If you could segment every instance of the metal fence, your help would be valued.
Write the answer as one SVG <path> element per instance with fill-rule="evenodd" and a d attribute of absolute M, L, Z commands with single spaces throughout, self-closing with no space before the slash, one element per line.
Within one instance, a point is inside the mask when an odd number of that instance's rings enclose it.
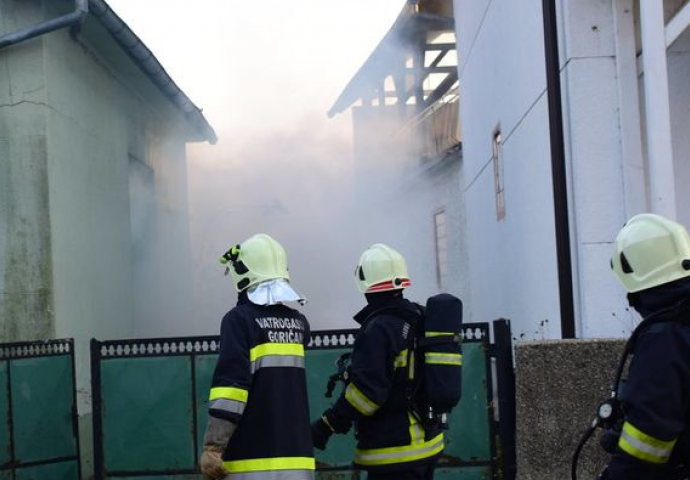
<path fill-rule="evenodd" d="M 7 428 L 0 430 L 0 480 L 81 480 L 80 469 L 73 340 L 66 339 L 22 343 L 0 344 L 0 417 Z"/>
<path fill-rule="evenodd" d="M 201 480 L 197 468 L 206 421 L 209 388 L 219 345 L 217 336 L 182 338 L 128 340 L 99 342 L 93 339 L 91 344 L 95 479 L 162 480 Z M 463 327 L 463 396 L 460 404 L 453 412 L 450 431 L 446 435 L 447 447 L 435 478 L 469 480 L 510 478 L 510 451 L 514 426 L 497 426 L 493 384 L 499 385 L 499 399 L 503 395 L 514 402 L 514 389 L 510 392 L 510 377 L 494 376 L 504 363 L 497 352 L 511 352 L 508 322 L 495 323 L 495 338 L 502 328 L 508 328 L 508 346 L 489 343 L 489 323 L 467 324 Z M 324 396 L 328 378 L 334 372 L 336 359 L 352 347 L 356 330 L 314 332 L 305 357 L 311 417 L 316 418 L 340 394 L 337 387 L 331 400 Z M 333 437 L 326 452 L 317 452 L 317 468 L 321 479 L 364 479 L 365 475 L 352 469 L 351 463 L 355 442 L 352 435 Z M 502 416 L 510 424 L 510 403 L 503 403 Z M 512 375 L 512 356 L 508 370 Z"/>

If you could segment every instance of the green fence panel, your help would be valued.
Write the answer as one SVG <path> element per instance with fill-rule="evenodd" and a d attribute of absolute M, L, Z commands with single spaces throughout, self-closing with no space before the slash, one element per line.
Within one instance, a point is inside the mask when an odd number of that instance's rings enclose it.
<path fill-rule="evenodd" d="M 63 462 L 54 464 L 42 465 L 17 469 L 16 472 L 15 480 L 71 480 L 79 478 L 79 464 L 75 461 L 70 462 Z"/>
<path fill-rule="evenodd" d="M 34 462 L 49 458 L 68 457 L 76 452 L 76 439 L 73 429 L 73 419 L 72 364 L 70 356 L 61 357 L 44 357 L 13 360 L 10 364 L 14 446 L 16 462 L 25 463 Z"/>
<path fill-rule="evenodd" d="M 192 373 L 189 359 L 184 357 L 157 357 L 159 358 L 111 359 L 102 363 L 101 370 L 102 385 L 103 435 L 108 469 L 112 471 L 178 470 L 195 468 Z"/>
<path fill-rule="evenodd" d="M 446 447 L 440 465 L 468 468 L 463 465 L 469 463 L 485 463 L 490 466 L 492 459 L 492 422 L 489 409 L 491 396 L 489 375 L 488 324 L 480 324 L 466 327 L 463 345 L 463 392 L 461 402 L 454 410 L 450 419 L 450 429 L 445 433 Z M 348 352 L 351 348 L 337 348 L 338 344 L 352 344 L 354 331 L 338 331 L 333 333 L 325 332 L 315 332 L 320 342 L 307 352 L 306 364 L 310 406 L 312 418 L 316 418 L 336 400 L 343 387 L 339 381 L 331 399 L 324 396 L 329 376 L 336 371 L 336 360 L 344 353 Z M 316 450 L 317 468 L 337 468 L 346 469 L 351 465 L 356 442 L 352 433 L 332 437 L 325 452 Z"/>
<path fill-rule="evenodd" d="M 489 403 L 487 387 L 487 344 L 483 342 L 464 342 L 463 347 L 463 368 L 462 397 L 460 403 L 453 411 L 450 421 L 450 428 L 446 435 L 446 448 L 444 452 L 444 461 L 454 462 L 471 462 L 484 461 L 489 462 L 491 458 L 491 423 L 489 415 Z"/>
<path fill-rule="evenodd" d="M 196 357 L 195 364 L 196 400 L 197 412 L 196 410 L 197 420 L 197 443 L 200 456 L 203 446 L 203 438 L 208 418 L 208 410 L 209 396 L 212 378 L 215 366 L 218 356 L 216 353 L 211 355 L 203 355 Z"/>
<path fill-rule="evenodd" d="M 139 476 L 134 477 L 130 476 L 122 477 L 111 476 L 108 478 L 121 478 L 129 480 L 207 480 L 202 475 L 198 474 L 191 474 L 189 475 L 171 475 Z"/>
<path fill-rule="evenodd" d="M 92 343 L 92 356 L 94 404 L 94 459 L 96 466 L 96 480 L 123 478 L 131 480 L 202 480 L 196 469 L 207 419 L 208 397 L 213 372 L 217 359 L 218 337 L 190 337 L 192 338 L 127 340 Z M 447 449 L 439 464 L 437 479 L 479 480 L 491 478 L 494 473 L 494 426 L 489 411 L 492 395 L 487 323 L 467 326 L 463 346 L 464 360 L 462 401 L 451 417 L 451 428 L 447 433 Z M 313 332 L 312 342 L 306 353 L 306 374 L 311 416 L 314 420 L 337 399 L 342 389 L 342 383 L 338 382 L 331 398 L 324 397 L 328 379 L 336 370 L 336 360 L 351 349 L 356 331 Z M 324 480 L 363 480 L 367 474 L 351 469 L 355 445 L 354 434 L 333 436 L 326 452 L 316 451 L 318 478 Z"/>
<path fill-rule="evenodd" d="M 491 467 L 487 466 L 485 467 L 469 467 L 447 468 L 437 468 L 434 473 L 434 480 L 492 480 Z M 317 471 L 316 480 L 366 480 L 367 476 L 366 472 L 353 470 L 336 470 L 332 471 Z"/>
<path fill-rule="evenodd" d="M 0 480 L 10 479 L 15 480 L 80 480 L 79 446 L 77 424 L 73 340 L 66 339 L 6 344 L 0 344 L 0 417 L 7 427 L 0 431 Z"/>
<path fill-rule="evenodd" d="M 9 399 L 10 397 L 8 381 L 8 361 L 0 361 L 0 420 L 3 426 L 0 430 L 0 466 L 8 464 L 11 460 L 12 456 L 10 440 L 10 422 Z"/>
<path fill-rule="evenodd" d="M 342 383 L 338 382 L 331 398 L 324 397 L 329 377 L 336 371 L 335 361 L 350 349 L 325 349 L 323 350 L 308 350 L 305 359 L 309 403 L 312 420 L 318 418 L 338 397 L 342 390 Z M 325 451 L 315 450 L 318 468 L 343 467 L 351 465 L 356 443 L 352 432 L 347 435 L 335 435 L 329 440 L 328 447 Z"/>

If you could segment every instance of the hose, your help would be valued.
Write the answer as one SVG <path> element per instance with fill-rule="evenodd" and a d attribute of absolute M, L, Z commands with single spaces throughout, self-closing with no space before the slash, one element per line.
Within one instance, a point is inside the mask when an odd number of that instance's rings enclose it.
<path fill-rule="evenodd" d="M 584 446 L 589 440 L 597 428 L 596 421 L 592 426 L 587 429 L 581 438 L 576 448 L 572 458 L 571 472 L 571 476 L 572 480 L 577 480 L 577 468 L 579 460 L 579 457 Z"/>

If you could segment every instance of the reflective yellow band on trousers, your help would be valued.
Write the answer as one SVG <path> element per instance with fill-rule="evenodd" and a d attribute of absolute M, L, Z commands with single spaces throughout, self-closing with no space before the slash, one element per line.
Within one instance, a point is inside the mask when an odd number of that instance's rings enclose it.
<path fill-rule="evenodd" d="M 223 461 L 223 466 L 228 472 L 233 473 L 284 470 L 315 470 L 315 459 L 310 457 L 276 457 L 274 458 L 266 458 L 228 461 Z"/>
<path fill-rule="evenodd" d="M 355 463 L 364 466 L 376 466 L 411 462 L 431 457 L 443 451 L 444 445 L 443 434 L 440 434 L 430 441 L 405 446 L 384 448 L 376 449 L 357 449 L 355 456 Z"/>
<path fill-rule="evenodd" d="M 302 344 L 280 343 L 265 343 L 256 346 L 250 350 L 250 361 L 254 363 L 258 358 L 270 355 L 288 355 L 304 357 L 304 347 Z"/>
<path fill-rule="evenodd" d="M 458 366 L 462 366 L 462 354 L 441 353 L 427 352 L 425 355 L 425 363 L 428 364 L 445 365 Z"/>
<path fill-rule="evenodd" d="M 258 471 L 252 472 L 232 473 L 224 477 L 223 480 L 283 480 L 287 479 L 294 480 L 314 480 L 315 470 L 301 469 L 290 469 L 288 470 Z"/>
<path fill-rule="evenodd" d="M 213 387 L 210 391 L 210 395 L 209 400 L 212 401 L 219 399 L 223 399 L 232 400 L 238 401 L 246 403 L 248 399 L 248 390 L 240 388 L 234 387 Z"/>
<path fill-rule="evenodd" d="M 661 464 L 667 463 L 677 440 L 676 439 L 668 441 L 661 440 L 645 433 L 635 427 L 630 423 L 625 421 L 618 445 L 621 450 L 636 458 L 650 463 Z"/>
<path fill-rule="evenodd" d="M 345 398 L 353 407 L 365 416 L 372 416 L 380 407 L 363 394 L 353 383 L 349 383 L 345 391 Z"/>

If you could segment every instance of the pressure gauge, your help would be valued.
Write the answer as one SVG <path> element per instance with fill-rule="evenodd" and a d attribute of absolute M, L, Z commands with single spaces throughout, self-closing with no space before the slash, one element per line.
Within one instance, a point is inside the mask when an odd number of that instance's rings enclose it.
<path fill-rule="evenodd" d="M 607 401 L 601 404 L 598 409 L 598 417 L 603 420 L 608 420 L 612 415 L 614 411 L 613 407 L 611 403 Z"/>

